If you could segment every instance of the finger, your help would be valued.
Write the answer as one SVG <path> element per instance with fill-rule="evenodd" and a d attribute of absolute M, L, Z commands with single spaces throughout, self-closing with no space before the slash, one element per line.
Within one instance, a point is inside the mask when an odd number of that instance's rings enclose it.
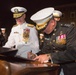
<path fill-rule="evenodd" d="M 44 63 L 44 62 L 42 59 L 38 59 L 38 60 L 40 63 Z"/>
<path fill-rule="evenodd" d="M 38 56 L 33 59 L 34 60 L 38 60 L 40 58 Z"/>

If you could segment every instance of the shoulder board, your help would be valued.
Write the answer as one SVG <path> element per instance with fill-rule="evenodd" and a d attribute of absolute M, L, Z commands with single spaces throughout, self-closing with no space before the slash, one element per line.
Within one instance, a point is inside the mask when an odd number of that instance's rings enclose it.
<path fill-rule="evenodd" d="M 14 25 L 12 26 L 14 27 L 19 26 L 16 24 Z"/>
<path fill-rule="evenodd" d="M 27 24 L 28 27 L 32 27 L 33 29 L 34 25 L 32 24 Z"/>
<path fill-rule="evenodd" d="M 68 24 L 61 24 L 62 27 L 70 27 L 72 25 Z"/>

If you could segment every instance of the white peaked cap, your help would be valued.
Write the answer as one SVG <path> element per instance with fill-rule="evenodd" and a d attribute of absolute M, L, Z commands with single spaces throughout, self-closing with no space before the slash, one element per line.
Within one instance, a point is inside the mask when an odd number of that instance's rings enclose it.
<path fill-rule="evenodd" d="M 32 15 L 30 19 L 36 23 L 37 24 L 41 24 L 45 22 L 49 19 L 52 18 L 52 15 L 54 11 L 54 8 L 52 7 L 47 7 L 49 8 L 45 8 L 40 10 L 34 14 Z"/>
<path fill-rule="evenodd" d="M 19 13 L 20 12 L 28 12 L 26 11 L 28 10 L 23 7 L 13 7 L 12 9 L 11 7 L 11 12 L 13 12 L 14 14 L 15 10 L 16 9 L 17 9 Z"/>
<path fill-rule="evenodd" d="M 62 12 L 58 10 L 54 10 L 53 15 L 55 17 L 61 17 L 62 16 Z"/>
<path fill-rule="evenodd" d="M 27 9 L 23 7 L 13 7 L 12 9 L 11 7 L 11 12 L 13 12 L 13 18 L 18 18 L 22 16 L 26 11 L 27 13 Z"/>
<path fill-rule="evenodd" d="M 1 30 L 6 30 L 6 28 L 1 28 Z"/>

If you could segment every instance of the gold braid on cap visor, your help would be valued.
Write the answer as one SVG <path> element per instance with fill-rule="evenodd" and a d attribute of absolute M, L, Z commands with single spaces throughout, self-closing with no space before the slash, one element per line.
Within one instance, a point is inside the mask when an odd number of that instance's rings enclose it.
<path fill-rule="evenodd" d="M 21 17 L 24 13 L 25 12 L 21 13 L 15 13 L 13 14 L 13 18 L 17 18 Z"/>
<path fill-rule="evenodd" d="M 36 27 L 37 30 L 41 30 L 45 28 L 46 27 L 48 22 L 49 22 L 50 19 L 47 20 L 47 21 L 42 24 L 37 24 Z"/>

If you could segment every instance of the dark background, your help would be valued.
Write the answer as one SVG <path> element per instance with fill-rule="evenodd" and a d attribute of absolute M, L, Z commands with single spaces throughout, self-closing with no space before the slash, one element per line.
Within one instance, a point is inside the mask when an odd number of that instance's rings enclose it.
<path fill-rule="evenodd" d="M 26 8 L 27 9 L 27 13 L 25 14 L 27 14 L 26 21 L 30 23 L 32 23 L 31 19 L 30 21 L 30 16 L 39 10 L 46 7 L 52 7 L 62 5 L 76 3 L 76 1 L 74 0 L 2 0 L 0 3 L 0 27 L 4 27 L 8 29 L 7 31 L 10 31 L 11 27 L 15 24 L 15 20 L 12 18 L 12 14 L 10 10 L 12 7 L 17 6 L 21 6 Z"/>

